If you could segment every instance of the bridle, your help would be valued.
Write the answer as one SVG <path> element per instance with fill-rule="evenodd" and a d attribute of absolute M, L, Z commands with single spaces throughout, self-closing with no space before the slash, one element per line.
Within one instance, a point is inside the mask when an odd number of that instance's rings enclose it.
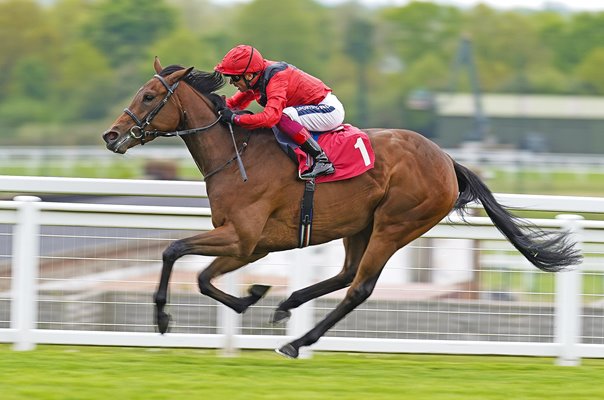
<path fill-rule="evenodd" d="M 145 130 L 156 116 L 170 99 L 179 85 L 180 79 L 170 86 L 160 74 L 155 74 L 154 78 L 158 79 L 167 90 L 166 94 L 161 102 L 160 102 L 141 120 L 128 108 L 124 108 L 124 113 L 128 115 L 136 124 L 130 130 L 130 136 L 141 141 L 141 145 L 144 145 L 146 138 L 169 137 L 182 136 L 196 133 L 208 130 L 220 122 L 220 116 L 217 116 L 215 120 L 209 124 L 201 127 L 168 132 L 156 130 Z M 224 169 L 233 161 L 237 160 L 239 168 L 243 181 L 247 181 L 247 175 L 241 159 L 241 154 L 246 147 L 250 136 L 243 142 L 241 148 L 237 148 L 233 130 L 232 124 L 228 123 L 229 129 L 235 150 L 235 155 L 220 167 L 204 175 L 204 180 Z M 205 103 L 212 109 L 214 109 L 205 97 L 200 96 Z M 186 114 L 179 105 L 179 107 L 186 121 Z"/>
<path fill-rule="evenodd" d="M 180 136 L 206 131 L 216 125 L 220 120 L 219 116 L 217 116 L 216 120 L 205 126 L 194 128 L 168 132 L 156 130 L 146 130 L 153 120 L 170 99 L 179 85 L 180 84 L 180 80 L 171 85 L 170 86 L 163 77 L 155 73 L 154 78 L 158 79 L 163 85 L 167 91 L 162 101 L 157 104 L 146 116 L 140 119 L 128 108 L 124 108 L 124 113 L 128 115 L 136 124 L 130 130 L 130 135 L 133 139 L 137 139 L 141 141 L 141 145 L 144 145 L 147 138 L 167 137 Z"/>

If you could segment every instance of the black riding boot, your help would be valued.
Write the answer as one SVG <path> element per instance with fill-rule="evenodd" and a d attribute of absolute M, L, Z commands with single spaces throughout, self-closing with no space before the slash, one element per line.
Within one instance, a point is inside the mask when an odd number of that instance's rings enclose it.
<path fill-rule="evenodd" d="M 326 155 L 318 143 L 317 143 L 311 135 L 304 143 L 300 145 L 301 149 L 313 157 L 314 163 L 311 168 L 300 175 L 301 179 L 313 179 L 319 176 L 332 174 L 335 172 L 335 168 Z"/>

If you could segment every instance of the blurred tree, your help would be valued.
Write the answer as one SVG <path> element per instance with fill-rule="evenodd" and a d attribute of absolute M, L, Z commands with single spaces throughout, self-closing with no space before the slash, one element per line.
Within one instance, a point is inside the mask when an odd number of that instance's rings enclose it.
<path fill-rule="evenodd" d="M 540 45 L 537 27 L 531 20 L 529 16 L 514 12 L 500 12 L 480 4 L 468 12 L 465 25 L 474 45 L 474 52 L 481 79 L 481 86 L 487 91 L 530 91 L 530 84 L 527 80 L 527 70 L 545 68 L 548 64 L 548 52 Z"/>
<path fill-rule="evenodd" d="M 59 113 L 64 120 L 79 120 L 96 119 L 104 117 L 108 109 L 119 99 L 115 94 L 115 74 L 108 64 L 107 58 L 88 42 L 83 40 L 73 44 L 63 52 L 63 59 L 59 71 L 59 77 L 56 82 L 56 105 L 60 105 Z"/>
<path fill-rule="evenodd" d="M 374 72 L 375 57 L 379 44 L 372 40 L 369 44 L 372 48 L 363 50 L 373 52 L 372 58 L 367 64 L 367 81 L 365 85 L 368 89 L 362 94 L 364 99 L 359 99 L 360 90 L 359 86 L 359 66 L 348 53 L 347 46 L 351 45 L 350 33 L 354 30 L 353 22 L 362 19 L 366 22 L 373 25 L 371 29 L 375 32 L 375 27 L 373 23 L 375 16 L 375 12 L 356 1 L 347 1 L 325 9 L 325 13 L 329 26 L 328 41 L 324 43 L 329 53 L 319 75 L 333 90 L 335 94 L 343 104 L 346 112 L 345 122 L 361 126 L 369 126 L 373 116 L 373 112 L 367 113 L 367 110 L 372 108 L 372 92 L 375 87 Z M 361 122 L 361 119 L 366 119 L 366 122 Z M 366 117 L 362 117 L 365 112 Z"/>
<path fill-rule="evenodd" d="M 49 121 L 51 112 L 47 103 L 34 99 L 21 97 L 15 98 L 0 104 L 0 129 L 2 129 L 1 139 L 7 139 L 18 136 L 19 132 L 16 128 L 27 122 L 42 122 Z"/>
<path fill-rule="evenodd" d="M 543 11 L 531 15 L 531 20 L 536 30 L 538 43 L 544 57 L 540 65 L 535 64 L 527 68 L 527 78 L 530 83 L 532 93 L 544 93 L 555 94 L 568 93 L 570 86 L 570 80 L 567 74 L 564 73 L 557 62 L 557 56 L 556 51 L 569 19 L 558 13 L 550 11 Z"/>
<path fill-rule="evenodd" d="M 230 47 L 240 44 L 249 44 L 254 46 L 268 59 L 279 61 L 285 61 L 296 66 L 317 77 L 322 78 L 322 72 L 330 56 L 335 49 L 331 41 L 331 29 L 326 9 L 312 0 L 255 0 L 248 4 L 240 6 L 233 31 L 234 42 Z"/>
<path fill-rule="evenodd" d="M 67 46 L 72 42 L 82 40 L 82 34 L 83 26 L 86 25 L 93 16 L 95 2 L 78 0 L 57 0 L 52 7 L 48 7 L 48 17 L 50 22 L 55 30 L 60 36 L 62 45 Z"/>
<path fill-rule="evenodd" d="M 34 99 L 41 101 L 47 100 L 51 94 L 52 84 L 51 86 L 52 79 L 51 74 L 44 61 L 41 57 L 33 56 L 26 56 L 17 60 L 10 76 L 10 80 L 8 83 L 8 92 L 11 96 Z"/>
<path fill-rule="evenodd" d="M 433 54 L 425 54 L 417 60 L 406 69 L 404 78 L 405 78 L 403 89 L 406 92 L 413 90 L 416 88 L 442 88 L 446 86 L 449 69 L 448 64 L 443 64 L 442 60 Z"/>
<path fill-rule="evenodd" d="M 166 0 L 168 4 L 173 5 L 183 23 L 181 27 L 198 35 L 203 36 L 212 36 L 218 33 L 223 34 L 227 34 L 229 30 L 228 27 L 234 26 L 235 14 L 233 11 L 236 6 L 226 4 L 226 5 L 210 0 Z"/>
<path fill-rule="evenodd" d="M 177 26 L 177 14 L 174 8 L 167 5 L 164 0 L 156 0 L 152 2 L 144 0 L 101 0 L 96 6 L 90 19 L 83 27 L 83 37 L 91 42 L 103 53 L 109 58 L 111 66 L 115 67 L 123 64 L 142 59 L 147 53 L 150 45 L 156 40 L 170 32 Z"/>
<path fill-rule="evenodd" d="M 568 20 L 569 19 L 558 13 L 552 12 L 541 12 L 532 16 L 538 33 L 540 45 L 545 48 L 551 53 L 552 61 L 552 66 L 557 69 L 560 69 L 564 67 L 565 62 L 561 62 L 561 56 L 560 47 L 564 47 L 563 43 L 566 39 L 565 38 L 566 32 L 568 28 Z"/>
<path fill-rule="evenodd" d="M 530 69 L 528 72 L 528 79 L 531 84 L 531 93 L 554 94 L 569 94 L 571 83 L 567 75 L 562 72 L 553 65 Z"/>
<path fill-rule="evenodd" d="M 604 74 L 601 72 L 604 64 L 604 47 L 593 48 L 577 67 L 576 75 L 586 88 L 588 94 L 604 95 Z"/>
<path fill-rule="evenodd" d="M 316 0 L 254 0 L 244 3 L 218 4 L 211 0 L 160 0 L 152 2 L 141 0 L 0 0 L 0 127 L 12 127 L 0 135 L 0 139 L 19 134 L 34 144 L 39 132 L 48 132 L 50 124 L 58 132 L 69 126 L 78 126 L 78 130 L 115 116 L 141 84 L 151 77 L 152 56 L 158 55 L 164 64 L 192 65 L 209 71 L 229 49 L 240 42 L 254 45 L 269 59 L 287 61 L 324 80 L 345 104 L 348 122 L 360 125 L 393 127 L 410 126 L 412 116 L 405 107 L 409 94 L 419 89 L 440 90 L 446 87 L 461 33 L 466 31 L 471 35 L 482 87 L 487 91 L 538 93 L 575 93 L 604 94 L 601 66 L 604 62 L 604 13 L 561 14 L 553 12 L 522 13 L 514 11 L 503 12 L 483 5 L 466 10 L 424 1 L 414 1 L 405 6 L 366 8 L 352 0 L 325 7 Z M 468 80 L 460 82 L 460 90 L 470 90 Z"/>
<path fill-rule="evenodd" d="M 369 94 L 368 79 L 368 68 L 373 58 L 374 52 L 373 42 L 374 28 L 371 22 L 364 18 L 357 17 L 350 20 L 347 27 L 344 43 L 344 49 L 346 54 L 356 63 L 357 69 L 357 106 L 356 123 L 362 127 L 367 127 L 369 110 L 367 98 Z"/>
<path fill-rule="evenodd" d="M 35 54 L 42 56 L 48 53 L 48 49 L 54 48 L 55 38 L 46 21 L 43 9 L 34 0 L 9 0 L 0 2 L 0 68 L 3 72 L 0 76 L 0 101 L 4 101 L 11 92 L 9 88 L 10 80 L 14 78 L 13 70 L 18 64 L 22 69 L 27 63 L 31 69 L 30 62 L 21 63 L 20 60 Z M 20 77 L 28 79 L 25 75 Z M 22 84 L 20 89 L 25 89 Z"/>
<path fill-rule="evenodd" d="M 187 67 L 194 66 L 198 69 L 207 71 L 211 71 L 217 63 L 218 58 L 222 56 L 217 53 L 216 49 L 202 38 L 188 30 L 181 28 L 158 40 L 152 47 L 153 55 L 159 56 L 164 67 L 170 64 L 179 64 Z M 150 56 L 145 62 L 148 71 L 152 66 Z"/>
<path fill-rule="evenodd" d="M 572 73 L 575 67 L 596 47 L 601 47 L 604 42 L 604 12 L 598 13 L 581 13 L 572 15 L 570 19 L 563 24 L 559 22 L 555 24 L 553 23 L 547 26 L 549 28 L 546 32 L 553 36 L 545 39 L 554 51 L 556 64 L 565 72 Z M 542 28 L 542 38 L 544 35 L 544 28 Z"/>
<path fill-rule="evenodd" d="M 409 65 L 426 54 L 431 54 L 443 60 L 450 60 L 456 49 L 462 22 L 462 11 L 452 6 L 443 6 L 428 2 L 412 2 L 403 7 L 385 8 L 382 14 L 383 19 L 389 24 L 385 45 L 394 50 L 401 58 L 404 64 Z"/>

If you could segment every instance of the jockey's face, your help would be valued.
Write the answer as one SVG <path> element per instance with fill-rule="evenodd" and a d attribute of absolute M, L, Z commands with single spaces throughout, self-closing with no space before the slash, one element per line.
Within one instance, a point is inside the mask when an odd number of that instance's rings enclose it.
<path fill-rule="evenodd" d="M 234 75 L 229 76 L 230 80 L 230 84 L 236 87 L 239 91 L 244 92 L 250 89 L 256 82 L 258 78 L 257 74 L 247 73 L 243 75 Z"/>

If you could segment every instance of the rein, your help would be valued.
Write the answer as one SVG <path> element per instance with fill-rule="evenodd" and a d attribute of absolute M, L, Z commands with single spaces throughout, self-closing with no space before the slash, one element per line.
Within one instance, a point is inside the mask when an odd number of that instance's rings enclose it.
<path fill-rule="evenodd" d="M 179 130 L 168 132 L 155 130 L 151 131 L 147 131 L 141 130 L 141 134 L 137 136 L 132 131 L 132 129 L 137 128 L 136 126 L 131 129 L 130 135 L 135 139 L 140 139 L 142 144 L 144 144 L 144 138 L 150 137 L 154 138 L 161 137 L 172 137 L 183 136 L 200 132 L 208 130 L 217 124 L 221 120 L 218 118 L 210 124 L 202 127 L 187 129 L 183 130 Z"/>
<path fill-rule="evenodd" d="M 242 144 L 238 149 L 236 147 L 236 154 L 228 160 L 222 165 L 214 170 L 204 175 L 204 180 L 206 180 L 210 177 L 226 168 L 229 164 L 238 159 L 238 161 L 240 172 L 242 176 L 243 181 L 247 181 L 247 175 L 241 161 L 240 156 L 247 147 L 251 134 L 249 132 L 247 137 Z M 229 123 L 229 127 L 232 133 L 232 127 Z"/>
<path fill-rule="evenodd" d="M 154 78 L 158 79 L 163 85 L 166 88 L 167 92 L 163 100 L 159 103 L 141 120 L 128 108 L 124 108 L 124 113 L 131 117 L 135 124 L 130 130 L 130 136 L 134 139 L 140 140 L 143 146 L 146 138 L 171 137 L 183 136 L 206 131 L 218 124 L 221 116 L 217 116 L 216 120 L 205 126 L 168 132 L 156 130 L 149 131 L 145 129 L 157 115 L 173 95 L 180 83 L 180 80 L 171 85 L 159 74 L 155 74 Z M 235 150 L 235 155 L 220 167 L 205 175 L 203 179 L 206 179 L 227 167 L 232 161 L 237 160 L 240 173 L 244 182 L 248 179 L 246 172 L 241 159 L 241 155 L 247 146 L 251 135 L 250 133 L 239 149 L 235 140 L 232 124 L 228 123 L 229 129 Z M 186 113 L 179 104 L 178 106 L 182 112 L 186 122 Z M 203 101 L 211 108 L 212 108 L 204 97 L 200 96 Z"/>

